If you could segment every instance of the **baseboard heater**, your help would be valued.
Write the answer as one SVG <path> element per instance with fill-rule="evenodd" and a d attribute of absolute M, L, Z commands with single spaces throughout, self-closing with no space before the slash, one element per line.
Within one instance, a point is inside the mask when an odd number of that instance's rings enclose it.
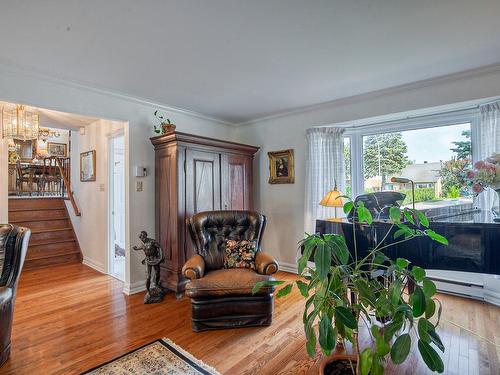
<path fill-rule="evenodd" d="M 437 289 L 439 292 L 473 299 L 484 300 L 484 288 L 482 284 L 473 283 L 465 281 L 461 281 L 444 278 L 434 277 L 428 276 L 428 278 L 435 282 Z"/>

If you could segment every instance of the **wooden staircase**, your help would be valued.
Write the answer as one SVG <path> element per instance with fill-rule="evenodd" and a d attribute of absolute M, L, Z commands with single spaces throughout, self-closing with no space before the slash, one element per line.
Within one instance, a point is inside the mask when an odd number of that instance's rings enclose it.
<path fill-rule="evenodd" d="M 82 259 L 82 254 L 63 198 L 11 198 L 9 201 L 9 222 L 13 224 L 31 229 L 32 233 L 24 266 L 25 269 L 41 268 L 58 264 L 81 263 Z"/>

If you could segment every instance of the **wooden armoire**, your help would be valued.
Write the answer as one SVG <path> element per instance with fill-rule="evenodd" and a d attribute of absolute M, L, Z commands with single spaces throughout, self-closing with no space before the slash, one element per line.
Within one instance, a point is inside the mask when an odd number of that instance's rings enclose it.
<path fill-rule="evenodd" d="M 165 260 L 161 266 L 161 278 L 162 286 L 175 292 L 178 298 L 182 295 L 186 281 L 181 274 L 182 265 L 195 253 L 185 220 L 197 212 L 213 210 L 249 210 L 253 209 L 252 196 L 253 192 L 252 177 L 253 157 L 259 148 L 253 146 L 177 132 L 172 132 L 151 138 L 155 151 L 155 189 L 156 211 L 156 236 L 160 243 L 165 255 Z"/>

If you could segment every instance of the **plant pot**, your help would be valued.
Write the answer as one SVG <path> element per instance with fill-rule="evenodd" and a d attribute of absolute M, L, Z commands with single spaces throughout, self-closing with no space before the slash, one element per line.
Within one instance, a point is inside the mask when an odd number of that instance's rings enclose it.
<path fill-rule="evenodd" d="M 352 368 L 354 368 L 356 374 L 357 361 L 358 359 L 356 355 L 343 353 L 333 354 L 329 356 L 324 358 L 320 363 L 319 372 L 320 375 L 353 375 Z M 352 364 L 352 366 L 349 363 L 350 360 Z"/>
<path fill-rule="evenodd" d="M 176 125 L 175 124 L 163 123 L 161 124 L 162 134 L 164 134 L 169 133 L 175 131 L 176 127 Z"/>

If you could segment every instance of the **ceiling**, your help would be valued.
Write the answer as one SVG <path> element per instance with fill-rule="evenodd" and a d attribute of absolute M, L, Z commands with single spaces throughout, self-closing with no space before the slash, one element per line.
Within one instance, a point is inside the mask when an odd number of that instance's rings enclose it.
<path fill-rule="evenodd" d="M 25 106 L 26 110 L 27 110 L 39 115 L 40 125 L 42 127 L 70 130 L 76 131 L 80 128 L 88 125 L 98 120 L 99 119 L 90 117 L 73 114 L 29 106 Z M 0 101 L 0 110 L 5 108 L 6 110 L 15 108 L 16 104 Z"/>
<path fill-rule="evenodd" d="M 176 1 L 158 0 L 69 0 L 49 1 L 3 0 L 0 6 L 0 35 L 4 35 L 0 52 L 0 63 L 17 65 L 46 75 L 198 112 L 236 123 L 297 108 L 500 62 L 500 42 L 498 27 L 500 0 L 268 0 L 180 0 Z"/>

